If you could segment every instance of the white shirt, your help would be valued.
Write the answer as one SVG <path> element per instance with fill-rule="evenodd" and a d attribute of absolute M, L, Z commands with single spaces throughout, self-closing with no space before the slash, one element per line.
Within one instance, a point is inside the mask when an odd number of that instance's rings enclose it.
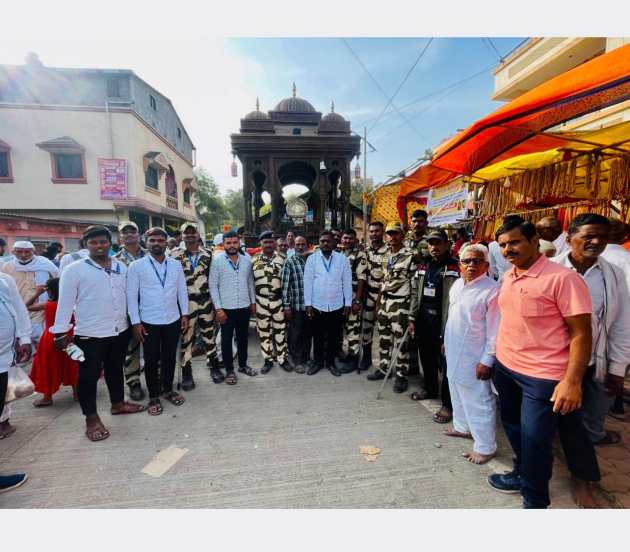
<path fill-rule="evenodd" d="M 491 241 L 488 247 L 489 251 L 490 275 L 496 280 L 501 281 L 504 273 L 512 267 L 511 263 L 505 259 L 501 253 L 499 245 L 497 241 Z"/>
<path fill-rule="evenodd" d="M 8 371 L 9 366 L 13 363 L 15 351 L 14 352 L 15 338 L 19 339 L 20 344 L 26 344 L 30 343 L 31 328 L 31 321 L 27 310 L 20 296 L 15 282 L 12 277 L 5 274 L 0 273 L 0 373 L 4 373 Z"/>
<path fill-rule="evenodd" d="M 109 274 L 99 265 L 88 258 L 68 265 L 61 275 L 59 287 L 59 297 L 54 325 L 48 329 L 52 333 L 64 333 L 73 327 L 70 323 L 74 310 L 75 324 L 74 334 L 86 337 L 103 338 L 118 335 L 128 329 L 126 297 L 126 267 L 115 259 L 111 259 L 111 270 Z"/>
<path fill-rule="evenodd" d="M 187 316 L 189 312 L 188 307 L 188 293 L 185 277 L 181 263 L 167 255 L 161 264 L 149 254 L 143 258 L 132 262 L 129 266 L 127 278 L 128 282 L 127 291 L 128 309 L 132 324 L 137 324 L 143 322 L 156 325 L 164 325 L 171 324 L 179 319 L 182 315 Z"/>
<path fill-rule="evenodd" d="M 582 276 L 586 283 L 591 297 L 592 305 L 591 325 L 592 327 L 592 354 L 589 362 L 589 366 L 595 364 L 595 356 L 597 349 L 597 345 L 602 334 L 606 287 L 603 273 L 597 261 L 594 265 L 589 268 Z M 559 264 L 577 272 L 576 269 L 569 259 L 569 254 L 567 253 L 559 257 L 557 256 L 551 259 Z"/>
<path fill-rule="evenodd" d="M 311 306 L 319 311 L 330 312 L 352 304 L 352 279 L 351 268 L 348 258 L 343 254 L 333 251 L 327 262 L 321 250 L 317 250 L 309 256 L 305 264 L 304 273 L 304 298 L 306 307 Z"/>
<path fill-rule="evenodd" d="M 462 277 L 453 282 L 449 295 L 449 308 L 444 337 L 445 354 L 448 368 L 448 377 L 454 382 L 466 385 L 472 385 L 478 381 L 476 377 L 476 366 L 479 362 L 491 368 L 495 360 L 495 345 L 500 316 L 497 298 L 500 285 L 485 274 L 466 284 Z"/>
<path fill-rule="evenodd" d="M 556 250 L 555 257 L 557 257 L 570 250 L 570 246 L 567 242 L 567 232 L 563 232 L 552 242 Z"/>
<path fill-rule="evenodd" d="M 59 271 L 63 272 L 66 267 L 73 263 L 78 261 L 89 257 L 89 250 L 85 249 L 78 250 L 80 251 L 65 254 L 61 259 L 59 263 Z M 78 256 L 80 258 L 74 258 Z"/>
<path fill-rule="evenodd" d="M 627 284 L 627 289 L 630 290 L 630 252 L 620 245 L 618 244 L 610 244 L 609 242 L 601 256 L 610 263 L 618 267 L 623 271 Z"/>

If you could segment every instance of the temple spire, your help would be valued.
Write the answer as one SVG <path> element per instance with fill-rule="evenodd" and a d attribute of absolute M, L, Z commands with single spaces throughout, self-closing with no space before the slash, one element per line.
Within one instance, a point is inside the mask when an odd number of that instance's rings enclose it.
<path fill-rule="evenodd" d="M 334 113 L 335 112 L 335 108 L 334 99 L 331 103 L 331 113 Z"/>
<path fill-rule="evenodd" d="M 292 93 L 292 95 L 294 98 L 297 97 L 297 93 L 296 86 L 295 82 L 293 82 Z"/>
<path fill-rule="evenodd" d="M 257 96 L 256 101 L 256 111 L 260 111 L 260 108 L 259 99 Z"/>

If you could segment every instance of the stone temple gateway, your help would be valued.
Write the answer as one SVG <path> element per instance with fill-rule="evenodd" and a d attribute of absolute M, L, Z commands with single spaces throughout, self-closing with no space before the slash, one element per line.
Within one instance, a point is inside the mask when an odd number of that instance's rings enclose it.
<path fill-rule="evenodd" d="M 311 237 L 316 236 L 325 227 L 344 227 L 351 224 L 350 188 L 352 160 L 360 154 L 360 137 L 351 132 L 350 122 L 334 111 L 334 102 L 329 113 L 323 117 L 308 101 L 297 96 L 294 83 L 292 97 L 281 100 L 270 112 L 261 111 L 257 100 L 256 109 L 241 119 L 240 132 L 231 135 L 232 153 L 240 158 L 243 168 L 243 189 L 245 204 L 245 226 L 247 236 L 257 236 L 260 230 L 260 210 L 263 205 L 262 193 L 266 191 L 271 195 L 271 228 L 281 231 L 293 227 Z M 290 184 L 303 184 L 309 191 L 301 196 L 307 206 L 307 215 L 303 218 L 292 219 L 287 213 L 287 207 L 283 198 L 283 188 Z"/>

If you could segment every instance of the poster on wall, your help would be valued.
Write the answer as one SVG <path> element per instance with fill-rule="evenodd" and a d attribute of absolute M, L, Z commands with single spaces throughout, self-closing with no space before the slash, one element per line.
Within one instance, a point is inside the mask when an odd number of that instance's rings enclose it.
<path fill-rule="evenodd" d="M 428 222 L 429 226 L 434 227 L 448 224 L 452 224 L 467 217 L 467 211 L 468 183 L 459 179 L 444 186 L 437 187 L 430 190 L 427 200 Z"/>
<path fill-rule="evenodd" d="M 100 195 L 101 199 L 126 199 L 128 194 L 127 191 L 127 164 L 126 159 L 118 159 L 98 158 L 98 166 L 100 186 Z"/>

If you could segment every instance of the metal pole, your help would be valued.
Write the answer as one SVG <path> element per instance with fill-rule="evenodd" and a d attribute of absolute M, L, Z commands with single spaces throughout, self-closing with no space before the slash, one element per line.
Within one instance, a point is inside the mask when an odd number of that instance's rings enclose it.
<path fill-rule="evenodd" d="M 366 198 L 367 188 L 367 129 L 368 128 L 364 127 L 363 146 L 364 163 L 363 178 L 363 203 L 362 201 L 363 209 L 363 238 L 365 243 L 367 244 L 367 202 Z"/>

